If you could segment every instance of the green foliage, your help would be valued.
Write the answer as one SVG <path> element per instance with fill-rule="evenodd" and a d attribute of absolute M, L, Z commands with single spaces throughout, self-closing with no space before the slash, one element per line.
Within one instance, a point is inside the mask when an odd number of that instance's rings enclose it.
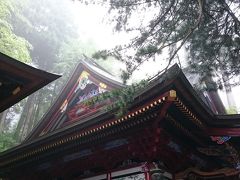
<path fill-rule="evenodd" d="M 94 97 L 90 99 L 85 102 L 88 105 L 92 105 L 100 101 L 100 102 L 107 99 L 110 99 L 112 103 L 106 107 L 106 110 L 111 111 L 113 111 L 117 117 L 120 117 L 125 114 L 132 103 L 137 94 L 147 86 L 148 82 L 143 80 L 138 83 L 134 83 L 131 85 L 124 88 L 115 90 L 108 92 L 106 92 L 100 95 Z"/>
<path fill-rule="evenodd" d="M 228 76 L 236 75 L 240 73 L 240 60 L 239 56 L 240 50 L 240 25 L 239 14 L 234 14 L 235 8 L 239 8 L 239 3 L 238 5 L 233 1 L 210 1 L 208 5 L 203 7 L 206 12 L 203 17 L 202 22 L 190 40 L 189 39 L 188 47 L 192 61 L 189 62 L 194 72 L 199 72 L 206 76 L 214 72 L 219 72 Z M 232 3 L 234 5 L 232 9 L 228 6 Z"/>
<path fill-rule="evenodd" d="M 238 113 L 237 108 L 233 106 L 234 107 L 229 107 L 227 110 L 226 108 L 227 114 L 237 114 Z"/>
<path fill-rule="evenodd" d="M 29 50 L 31 46 L 25 39 L 16 35 L 13 30 L 11 23 L 11 16 L 13 16 L 14 12 L 14 8 L 11 1 L 7 0 L 5 1 L 1 1 L 0 4 L 0 51 L 3 53 L 16 59 L 27 63 L 31 61 Z"/>
<path fill-rule="evenodd" d="M 13 7 L 10 1 L 8 0 L 4 0 L 6 1 L 1 1 L 0 4 L 0 19 L 6 19 L 10 16 L 11 16 L 13 9 Z"/>
<path fill-rule="evenodd" d="M 2 133 L 0 136 L 0 152 L 2 152 L 16 145 L 17 145 L 16 140 L 15 140 L 12 132 L 4 132 L 6 133 Z"/>
<path fill-rule="evenodd" d="M 106 60 L 109 56 L 108 52 L 105 50 L 101 51 L 99 51 L 93 54 L 92 57 L 96 59 L 100 59 L 100 58 L 104 60 Z"/>
<path fill-rule="evenodd" d="M 31 61 L 29 50 L 31 46 L 30 45 L 25 39 L 17 36 L 12 32 L 10 27 L 9 26 L 5 26 L 4 24 L 0 22 L 0 48 L 1 52 L 18 60 L 28 63 Z"/>
<path fill-rule="evenodd" d="M 31 56 L 35 64 L 40 68 L 51 72 L 54 67 L 54 65 L 58 60 L 58 55 L 60 48 L 64 43 L 68 43 L 69 39 L 77 38 L 76 26 L 73 22 L 71 10 L 69 7 L 69 2 L 65 0 L 60 3 L 56 0 L 51 1 L 45 0 L 28 1 L 25 0 L 24 3 L 20 1 L 15 3 L 17 10 L 17 14 L 21 14 L 12 18 L 14 28 L 16 33 L 27 39 L 32 45 L 34 47 L 31 51 Z"/>

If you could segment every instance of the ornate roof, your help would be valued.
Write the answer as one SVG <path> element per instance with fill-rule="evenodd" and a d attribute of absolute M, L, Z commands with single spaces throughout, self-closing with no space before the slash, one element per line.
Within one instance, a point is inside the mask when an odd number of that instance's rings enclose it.
<path fill-rule="evenodd" d="M 121 117 L 115 117 L 113 113 L 106 110 L 102 110 L 84 118 L 81 117 L 75 121 L 60 128 L 57 128 L 41 136 L 37 136 L 44 128 L 40 129 L 37 134 L 31 136 L 30 139 L 21 145 L 0 154 L 0 167 L 2 170 L 2 176 L 15 178 L 20 177 L 24 174 L 27 174 L 33 178 L 44 178 L 44 174 L 50 177 L 60 177 L 68 179 L 76 177 L 81 178 L 86 176 L 85 171 L 92 173 L 107 172 L 111 169 L 119 167 L 127 160 L 136 163 L 156 160 L 161 161 L 164 167 L 169 169 L 173 173 L 185 172 L 187 168 L 197 165 L 201 170 L 200 175 L 204 171 L 209 171 L 229 167 L 235 173 L 240 173 L 235 169 L 239 168 L 240 162 L 240 157 L 238 153 L 240 148 L 238 139 L 228 136 L 224 136 L 224 128 L 221 124 L 229 125 L 230 128 L 234 123 L 227 122 L 228 117 L 231 119 L 234 116 L 221 116 L 214 114 L 211 110 L 202 100 L 194 90 L 178 66 L 176 64 L 158 78 L 153 81 L 142 91 L 137 94 L 133 103 L 128 107 L 128 112 Z M 77 73 L 76 78 L 72 77 L 68 85 L 64 88 L 62 93 L 59 97 L 52 109 L 56 110 L 60 107 L 73 88 L 76 81 L 86 69 L 82 70 Z M 212 127 L 216 131 L 222 129 L 222 134 L 213 134 Z M 239 123 L 239 116 L 235 115 L 233 120 Z M 108 85 L 115 85 L 106 80 L 102 82 Z M 56 112 L 50 110 L 50 117 Z M 40 124 L 39 127 L 47 127 L 43 125 Z M 90 74 L 94 72 L 86 71 Z M 49 122 L 49 118 L 47 118 L 46 122 Z"/>
<path fill-rule="evenodd" d="M 82 102 L 86 101 L 85 100 L 107 91 L 110 91 L 114 89 L 119 89 L 125 86 L 115 77 L 109 73 L 91 59 L 85 58 L 80 61 L 76 68 L 73 72 L 67 83 L 54 103 L 32 132 L 27 139 L 28 142 L 38 137 L 61 128 L 79 121 L 83 122 L 87 118 L 100 112 L 104 106 L 107 102 L 100 103 L 96 105 L 92 106 L 88 106 Z"/>

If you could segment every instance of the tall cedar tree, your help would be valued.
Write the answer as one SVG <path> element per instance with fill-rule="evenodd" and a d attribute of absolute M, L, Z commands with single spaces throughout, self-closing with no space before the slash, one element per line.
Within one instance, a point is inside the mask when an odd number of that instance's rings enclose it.
<path fill-rule="evenodd" d="M 204 77 L 218 73 L 225 75 L 228 79 L 240 73 L 240 12 L 239 14 L 240 5 L 239 0 L 220 0 L 216 1 L 206 0 L 113 0 L 105 1 L 103 0 L 102 4 L 106 3 L 110 5 L 110 13 L 113 13 L 112 22 L 115 22 L 115 31 L 133 31 L 137 36 L 130 41 L 130 43 L 116 47 L 112 50 L 98 52 L 95 56 L 104 58 L 110 55 L 126 63 L 127 67 L 127 71 L 122 75 L 125 80 L 144 62 L 153 59 L 160 60 L 159 56 L 164 48 L 169 48 L 173 51 L 169 53 L 167 69 L 179 51 L 183 46 L 187 47 L 189 57 L 188 59 L 191 71 L 199 73 Z M 137 20 L 141 23 L 136 23 Z M 130 47 L 132 50 L 128 51 Z"/>

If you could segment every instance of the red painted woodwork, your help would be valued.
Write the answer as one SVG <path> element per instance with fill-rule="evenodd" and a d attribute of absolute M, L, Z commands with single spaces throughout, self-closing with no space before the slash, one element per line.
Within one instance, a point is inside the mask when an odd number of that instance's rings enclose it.
<path fill-rule="evenodd" d="M 209 128 L 206 130 L 206 134 L 208 134 L 210 136 L 226 136 L 239 137 L 240 135 L 240 128 Z"/>

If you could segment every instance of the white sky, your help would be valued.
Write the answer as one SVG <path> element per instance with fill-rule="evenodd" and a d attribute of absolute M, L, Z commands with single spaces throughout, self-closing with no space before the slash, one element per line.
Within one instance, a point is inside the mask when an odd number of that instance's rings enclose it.
<path fill-rule="evenodd" d="M 80 3 L 75 2 L 75 6 L 74 10 L 76 17 L 77 24 L 79 24 L 79 31 L 80 39 L 86 41 L 91 41 L 95 43 L 96 47 L 100 50 L 105 49 L 109 49 L 113 48 L 117 45 L 121 44 L 125 44 L 130 41 L 130 39 L 134 37 L 134 34 L 128 34 L 124 32 L 119 33 L 113 32 L 113 25 L 107 24 L 108 12 L 108 8 L 98 5 L 84 5 Z M 146 62 L 138 71 L 134 73 L 133 80 L 134 81 L 144 78 L 147 75 L 152 75 L 160 70 L 165 67 L 166 62 L 160 61 L 162 62 L 156 61 L 158 62 Z M 164 59 L 165 57 L 164 55 L 158 58 Z"/>
<path fill-rule="evenodd" d="M 107 24 L 108 13 L 107 12 L 109 8 L 98 5 L 84 5 L 75 1 L 74 4 L 74 11 L 76 18 L 76 20 L 79 25 L 79 31 L 80 39 L 87 42 L 89 40 L 93 42 L 99 50 L 102 49 L 110 49 L 117 45 L 126 43 L 135 35 L 124 33 L 125 32 L 119 33 L 113 33 L 113 25 Z M 162 69 L 166 64 L 162 60 L 155 62 L 148 62 L 143 65 L 138 71 L 134 73 L 133 77 L 133 81 L 141 79 L 149 75 L 152 75 Z M 240 111 L 240 98 L 239 94 L 240 90 L 240 87 L 236 87 L 232 89 L 232 90 L 239 113 Z M 225 92 L 219 92 L 225 106 L 227 106 L 227 102 Z M 184 51 L 179 53 L 180 60 L 184 59 Z M 119 63 L 115 68 L 123 68 Z M 158 59 L 164 59 L 165 55 L 164 54 Z"/>
<path fill-rule="evenodd" d="M 128 41 L 129 37 L 126 33 L 123 33 L 113 34 L 113 26 L 107 23 L 105 19 L 107 18 L 107 7 L 105 7 L 97 5 L 84 5 L 80 3 L 76 2 L 75 1 L 75 5 L 74 12 L 76 16 L 76 20 L 79 25 L 79 29 L 80 39 L 83 40 L 87 40 L 85 41 L 91 40 L 95 43 L 97 48 L 102 49 L 109 49 L 120 43 L 120 44 L 124 43 Z"/>

